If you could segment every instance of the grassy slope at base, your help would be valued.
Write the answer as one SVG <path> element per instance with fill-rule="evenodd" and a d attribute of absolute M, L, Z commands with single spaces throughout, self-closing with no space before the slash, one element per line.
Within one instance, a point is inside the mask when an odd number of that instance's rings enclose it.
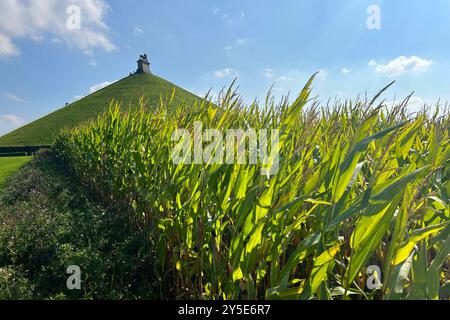
<path fill-rule="evenodd" d="M 152 248 L 149 247 L 145 231 L 137 232 L 130 226 L 127 215 L 109 208 L 105 209 L 94 201 L 75 177 L 70 175 L 67 169 L 49 153 L 41 153 L 10 178 L 0 190 L 0 300 L 7 299 L 150 299 L 156 287 L 152 271 Z M 78 265 L 82 271 L 82 290 L 68 290 L 66 286 L 67 277 L 66 268 L 71 265 Z"/>
<path fill-rule="evenodd" d="M 30 157 L 3 157 L 5 158 L 0 157 L 0 186 L 4 183 L 8 176 L 9 176 L 19 169 L 32 158 Z"/>
<path fill-rule="evenodd" d="M 90 95 L 10 133 L 0 137 L 0 147 L 24 146 L 51 145 L 55 137 L 61 129 L 74 127 L 95 118 L 100 115 L 108 109 L 108 104 L 113 100 L 122 104 L 122 110 L 126 111 L 132 106 L 138 105 L 139 98 L 144 97 L 147 109 L 159 104 L 160 97 L 166 98 L 175 88 L 175 100 L 191 103 L 198 97 L 179 87 L 157 76 L 149 74 L 134 74 Z"/>

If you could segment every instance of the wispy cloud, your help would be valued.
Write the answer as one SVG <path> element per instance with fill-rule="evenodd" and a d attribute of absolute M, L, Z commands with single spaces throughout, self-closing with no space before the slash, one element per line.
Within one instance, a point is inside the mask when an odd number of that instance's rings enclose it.
<path fill-rule="evenodd" d="M 23 102 L 23 99 L 20 97 L 12 93 L 8 92 L 2 92 L 0 95 L 7 99 L 8 100 L 14 102 Z"/>
<path fill-rule="evenodd" d="M 24 119 L 16 115 L 12 114 L 1 114 L 0 117 L 0 128 L 8 127 L 12 127 L 16 128 L 25 124 L 26 122 Z"/>
<path fill-rule="evenodd" d="M 26 124 L 27 122 L 26 120 L 17 115 L 13 114 L 0 114 L 0 136 L 18 128 Z"/>
<path fill-rule="evenodd" d="M 435 112 L 437 108 L 437 101 L 430 100 L 417 96 L 412 96 L 409 100 L 406 106 L 406 107 L 409 112 L 414 113 L 421 111 L 423 107 L 425 107 L 429 108 L 431 112 Z M 403 99 L 396 99 L 398 100 L 393 100 L 387 101 L 384 103 L 387 108 L 389 108 L 393 106 L 398 105 L 403 102 Z"/>
<path fill-rule="evenodd" d="M 264 73 L 264 76 L 268 79 L 273 79 L 274 83 L 287 82 L 292 81 L 300 77 L 301 72 L 295 69 L 290 70 L 286 72 L 277 72 L 271 68 L 267 68 Z"/>
<path fill-rule="evenodd" d="M 375 68 L 376 73 L 390 77 L 404 75 L 402 74 L 413 72 L 422 72 L 427 70 L 434 62 L 431 60 L 423 59 L 416 56 L 407 57 L 405 56 L 400 56 L 390 61 L 386 64 L 379 64 L 373 59 L 369 61 L 369 66 Z"/>
<path fill-rule="evenodd" d="M 116 80 L 112 81 L 107 81 L 100 83 L 94 85 L 90 87 L 90 92 L 91 94 L 108 86 L 118 81 Z"/>
<path fill-rule="evenodd" d="M 264 74 L 265 78 L 270 79 L 272 79 L 274 76 L 274 70 L 270 68 L 266 68 L 264 72 Z"/>
<path fill-rule="evenodd" d="M 344 67 L 344 68 L 341 69 L 341 73 L 344 74 L 348 74 L 352 71 L 349 69 Z"/>
<path fill-rule="evenodd" d="M 144 30 L 141 28 L 137 26 L 135 28 L 134 26 L 133 34 L 135 37 L 140 35 L 144 33 Z"/>
<path fill-rule="evenodd" d="M 224 49 L 225 51 L 230 52 L 234 49 L 236 49 L 240 47 L 245 46 L 247 43 L 247 39 L 245 38 L 239 38 L 235 40 L 234 44 L 225 46 Z"/>
<path fill-rule="evenodd" d="M 73 97 L 73 102 L 77 101 L 85 97 L 86 96 L 78 95 Z"/>
<path fill-rule="evenodd" d="M 220 8 L 217 7 L 212 10 L 213 15 L 217 16 L 220 12 Z"/>
<path fill-rule="evenodd" d="M 115 80 L 113 81 L 106 81 L 92 85 L 89 89 L 89 94 L 92 94 L 108 86 L 113 84 L 119 80 Z M 74 95 L 72 102 L 78 101 L 79 100 L 85 97 L 85 95 L 76 95 L 75 97 Z"/>
<path fill-rule="evenodd" d="M 13 43 L 11 39 L 0 33 L 0 57 L 9 57 L 16 56 L 20 54 L 20 51 L 17 46 Z"/>
<path fill-rule="evenodd" d="M 172 33 L 168 33 L 166 36 L 166 40 L 174 40 L 176 38 L 174 34 Z"/>
<path fill-rule="evenodd" d="M 246 15 L 244 11 L 242 10 L 237 11 L 233 12 L 223 12 L 218 6 L 211 11 L 213 15 L 221 18 L 226 22 L 230 24 L 245 19 Z"/>
<path fill-rule="evenodd" d="M 245 38 L 238 38 L 236 41 L 236 45 L 239 46 L 245 45 L 247 43 L 247 39 Z"/>
<path fill-rule="evenodd" d="M 295 80 L 294 78 L 287 75 L 283 75 L 279 77 L 275 80 L 279 82 L 280 81 L 291 81 Z"/>
<path fill-rule="evenodd" d="M 276 97 L 288 96 L 293 93 L 295 94 L 299 92 L 299 88 L 301 89 L 306 81 L 310 78 L 313 71 L 303 71 L 299 69 L 281 70 L 277 70 L 273 68 L 267 68 L 263 71 L 262 75 L 273 85 L 272 89 L 272 93 Z M 318 81 L 322 82 L 326 81 L 329 75 L 329 71 L 326 69 L 319 69 L 320 73 L 315 77 Z"/>
<path fill-rule="evenodd" d="M 305 81 L 305 79 L 308 80 L 311 75 L 311 73 L 305 72 L 297 69 L 293 69 L 283 73 L 279 73 L 276 77 L 275 82 L 294 82 L 294 83 L 298 82 L 300 83 Z M 319 69 L 316 78 L 322 81 L 325 81 L 329 74 L 329 71 L 326 69 Z M 273 70 L 271 71 L 275 74 Z"/>
<path fill-rule="evenodd" d="M 214 78 L 224 78 L 232 76 L 236 77 L 238 74 L 236 70 L 232 68 L 223 68 L 225 69 L 217 70 L 214 73 Z"/>

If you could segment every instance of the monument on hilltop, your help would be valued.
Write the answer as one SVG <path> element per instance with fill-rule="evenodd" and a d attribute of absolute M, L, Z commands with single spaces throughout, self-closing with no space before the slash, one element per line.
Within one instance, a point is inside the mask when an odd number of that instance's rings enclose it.
<path fill-rule="evenodd" d="M 138 74 L 145 73 L 150 74 L 150 64 L 148 60 L 147 54 L 142 54 L 144 55 L 140 55 L 140 57 L 138 61 L 137 60 L 138 67 L 136 73 Z"/>

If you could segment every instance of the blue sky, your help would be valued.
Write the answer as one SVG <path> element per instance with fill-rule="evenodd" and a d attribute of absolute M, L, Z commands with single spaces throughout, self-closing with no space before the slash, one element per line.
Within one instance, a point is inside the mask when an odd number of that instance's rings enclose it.
<path fill-rule="evenodd" d="M 416 96 L 412 106 L 425 102 L 450 101 L 450 41 L 450 2 L 446 0 L 427 1 L 423 0 L 368 1 L 360 0 L 282 0 L 278 1 L 258 0 L 173 0 L 169 1 L 127 0 L 41 0 L 0 0 L 0 123 L 0 135 L 51 112 L 105 84 L 121 78 L 135 70 L 135 62 L 140 53 L 148 52 L 154 73 L 195 93 L 202 94 L 211 88 L 216 92 L 231 83 L 234 77 L 238 76 L 239 91 L 246 101 L 263 98 L 272 84 L 276 97 L 288 93 L 297 94 L 312 73 L 321 70 L 321 74 L 314 84 L 314 93 L 324 100 L 335 97 L 354 98 L 359 94 L 372 95 L 392 80 L 398 81 L 386 95 L 386 99 L 403 98 L 414 90 Z M 368 7 L 374 5 L 379 8 L 381 29 L 368 29 L 367 22 L 374 12 L 367 12 Z M 67 28 L 67 21 L 72 17 L 73 11 L 66 12 L 71 4 L 80 8 L 80 29 Z"/>

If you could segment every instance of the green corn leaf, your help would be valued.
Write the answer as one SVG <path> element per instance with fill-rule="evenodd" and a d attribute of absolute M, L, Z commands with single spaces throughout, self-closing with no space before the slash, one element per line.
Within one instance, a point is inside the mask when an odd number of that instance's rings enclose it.
<path fill-rule="evenodd" d="M 428 271 L 427 252 L 426 245 L 423 241 L 420 245 L 418 252 L 415 259 L 413 260 L 411 274 L 411 281 L 412 283 L 408 299 L 413 300 L 424 300 L 428 298 L 427 285 Z"/>
<path fill-rule="evenodd" d="M 336 181 L 333 191 L 333 203 L 337 202 L 343 195 L 353 176 L 362 152 L 364 152 L 370 143 L 377 140 L 382 138 L 388 134 L 404 126 L 407 123 L 405 122 L 391 127 L 371 136 L 364 139 L 355 144 L 355 145 L 339 168 L 339 177 Z"/>
<path fill-rule="evenodd" d="M 350 259 L 350 262 L 345 274 L 346 288 L 353 281 L 357 274 L 364 265 L 380 242 L 387 230 L 392 219 L 398 200 L 397 201 L 387 204 L 384 208 L 379 206 L 377 212 L 362 216 L 358 222 L 354 231 L 351 237 L 350 244 L 353 249 L 353 253 Z M 375 210 L 376 206 L 371 208 Z"/>
<path fill-rule="evenodd" d="M 406 283 L 410 272 L 413 259 L 414 253 L 411 253 L 407 258 L 393 268 L 389 282 L 391 286 L 387 289 L 389 293 L 383 297 L 387 300 L 400 300 L 404 292 L 405 283 Z"/>
<path fill-rule="evenodd" d="M 440 283 L 440 279 L 439 272 L 441 267 L 448 258 L 448 256 L 450 253 L 450 235 L 449 235 L 437 255 L 434 259 L 429 268 L 427 280 L 428 298 L 434 300 L 440 299 L 439 298 Z"/>
<path fill-rule="evenodd" d="M 449 222 L 441 224 L 427 227 L 422 229 L 416 230 L 412 233 L 407 242 L 400 247 L 391 263 L 395 266 L 401 263 L 407 259 L 418 242 L 424 239 L 430 235 L 434 233 L 438 232 L 446 227 L 449 223 Z"/>
<path fill-rule="evenodd" d="M 329 249 L 325 251 L 318 256 L 314 260 L 314 266 L 309 279 L 302 293 L 302 298 L 307 299 L 315 294 L 319 288 L 321 284 L 325 281 L 330 264 L 334 264 L 334 258 L 340 249 L 341 244 L 339 243 Z"/>

